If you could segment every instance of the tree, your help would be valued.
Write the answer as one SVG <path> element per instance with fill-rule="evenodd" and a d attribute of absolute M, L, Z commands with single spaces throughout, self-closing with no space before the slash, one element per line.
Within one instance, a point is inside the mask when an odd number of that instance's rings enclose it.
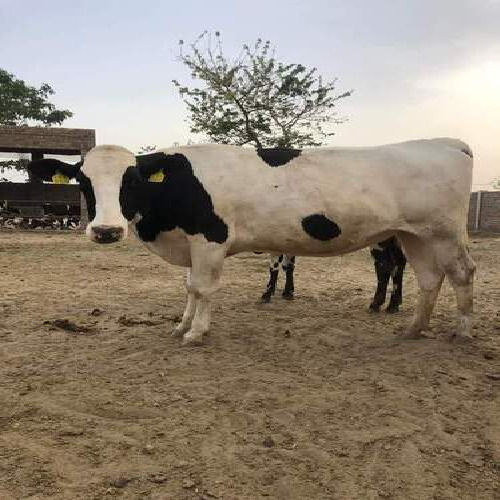
<path fill-rule="evenodd" d="M 54 91 L 50 85 L 44 83 L 38 88 L 28 85 L 22 80 L 17 79 L 15 76 L 0 68 L 0 125 L 15 125 L 13 126 L 26 125 L 32 123 L 40 123 L 47 126 L 55 124 L 60 125 L 66 119 L 73 115 L 72 111 L 56 109 L 55 105 L 48 101 L 48 97 L 54 94 Z"/>
<path fill-rule="evenodd" d="M 244 45 L 238 58 L 232 61 L 224 54 L 220 34 L 215 31 L 215 45 L 206 31 L 185 52 L 183 40 L 179 42 L 180 49 L 179 60 L 190 69 L 192 78 L 202 81 L 202 87 L 190 87 L 173 80 L 190 113 L 191 133 L 205 133 L 214 142 L 239 145 L 252 144 L 257 148 L 268 147 L 298 147 L 323 145 L 323 140 L 335 134 L 331 130 L 332 125 L 341 123 L 345 120 L 338 117 L 335 109 L 338 101 L 351 95 L 352 91 L 336 93 L 337 78 L 324 83 L 316 68 L 308 69 L 303 64 L 284 63 L 277 60 L 271 42 L 258 39 L 253 46 Z M 206 41 L 205 47 L 201 49 L 199 44 Z"/>
<path fill-rule="evenodd" d="M 54 104 L 49 102 L 48 97 L 55 93 L 50 85 L 44 83 L 38 88 L 28 85 L 5 70 L 0 68 L 0 125 L 19 126 L 31 124 L 41 124 L 48 126 L 56 124 L 61 125 L 63 121 L 74 114 L 70 111 L 57 109 Z M 10 170 L 26 171 L 28 160 L 23 158 L 0 161 L 0 174 Z"/>

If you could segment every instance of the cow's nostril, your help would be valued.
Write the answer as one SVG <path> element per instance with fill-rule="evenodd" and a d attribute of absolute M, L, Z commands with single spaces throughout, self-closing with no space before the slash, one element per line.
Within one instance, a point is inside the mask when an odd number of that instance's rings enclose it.
<path fill-rule="evenodd" d="M 123 228 L 119 227 L 111 226 L 96 226 L 92 228 L 92 232 L 94 237 L 94 241 L 101 243 L 112 243 L 120 240 L 123 236 L 124 232 Z"/>

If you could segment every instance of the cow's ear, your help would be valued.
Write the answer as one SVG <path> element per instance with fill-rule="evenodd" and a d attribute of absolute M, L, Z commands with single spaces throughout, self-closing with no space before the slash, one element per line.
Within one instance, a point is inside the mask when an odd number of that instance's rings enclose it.
<path fill-rule="evenodd" d="M 68 183 L 70 179 L 75 178 L 79 171 L 82 164 L 82 162 L 80 162 L 73 164 L 66 163 L 56 159 L 42 159 L 40 160 L 36 160 L 29 163 L 27 168 L 31 175 L 41 180 L 58 183 Z"/>
<path fill-rule="evenodd" d="M 147 181 L 159 183 L 164 182 L 166 178 L 167 156 L 163 153 L 150 153 L 152 154 L 141 155 L 136 157 L 137 167 L 140 172 L 142 178 Z"/>
<path fill-rule="evenodd" d="M 140 174 L 141 178 L 149 182 L 160 183 L 164 181 L 166 177 L 164 169 L 159 165 L 147 164 L 149 165 L 143 165 L 139 164 L 137 168 Z"/>
<path fill-rule="evenodd" d="M 155 182 L 160 183 L 164 181 L 165 177 L 163 170 L 158 170 L 158 171 L 150 175 L 147 180 L 150 182 Z"/>
<path fill-rule="evenodd" d="M 123 178 L 122 185 L 128 187 L 135 187 L 140 184 L 143 184 L 145 180 L 142 175 L 139 168 L 134 165 L 128 167 L 125 172 Z"/>

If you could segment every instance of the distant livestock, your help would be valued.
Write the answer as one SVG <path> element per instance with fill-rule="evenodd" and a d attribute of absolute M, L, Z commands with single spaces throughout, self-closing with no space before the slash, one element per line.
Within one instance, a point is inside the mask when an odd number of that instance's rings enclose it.
<path fill-rule="evenodd" d="M 458 320 L 453 336 L 460 339 L 471 339 L 472 286 L 475 266 L 467 250 L 466 221 L 472 177 L 472 152 L 466 144 L 456 139 L 440 138 L 363 148 L 323 148 L 304 150 L 279 150 L 264 154 L 249 148 L 213 144 L 169 148 L 137 158 L 125 148 L 107 145 L 97 146 L 88 153 L 82 165 L 71 165 L 50 159 L 36 161 L 31 164 L 32 171 L 59 172 L 70 177 L 76 177 L 86 198 L 89 216 L 87 235 L 96 243 L 113 243 L 126 237 L 129 226 L 149 249 L 171 263 L 189 268 L 187 279 L 187 304 L 181 321 L 172 334 L 183 337 L 183 344 L 199 344 L 209 329 L 212 294 L 218 289 L 225 257 L 246 251 L 303 256 L 332 256 L 354 251 L 395 235 L 402 244 L 406 257 L 414 269 L 419 288 L 419 295 L 414 318 L 404 337 L 416 338 L 427 328 L 444 276 L 448 277 L 456 293 Z M 163 182 L 150 182 L 148 178 L 159 172 Z M 269 163 L 278 163 L 281 168 L 269 168 Z"/>

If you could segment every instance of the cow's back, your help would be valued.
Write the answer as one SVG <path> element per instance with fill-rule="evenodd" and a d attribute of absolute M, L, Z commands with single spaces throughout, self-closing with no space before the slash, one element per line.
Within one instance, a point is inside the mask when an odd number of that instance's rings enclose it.
<path fill-rule="evenodd" d="M 444 139 L 420 140 L 375 147 L 355 148 L 320 148 L 305 150 L 280 167 L 270 167 L 253 149 L 220 145 L 203 145 L 175 148 L 175 152 L 183 153 L 189 160 L 195 173 L 210 195 L 216 211 L 230 226 L 237 241 L 234 248 L 252 248 L 266 250 L 288 250 L 292 253 L 339 253 L 360 247 L 399 230 L 408 231 L 443 230 L 461 223 L 464 227 L 472 176 L 472 155 L 467 145 L 455 139 Z M 322 214 L 341 228 L 341 235 L 329 244 L 322 242 L 311 243 L 301 223 L 302 219 L 315 214 Z"/>

